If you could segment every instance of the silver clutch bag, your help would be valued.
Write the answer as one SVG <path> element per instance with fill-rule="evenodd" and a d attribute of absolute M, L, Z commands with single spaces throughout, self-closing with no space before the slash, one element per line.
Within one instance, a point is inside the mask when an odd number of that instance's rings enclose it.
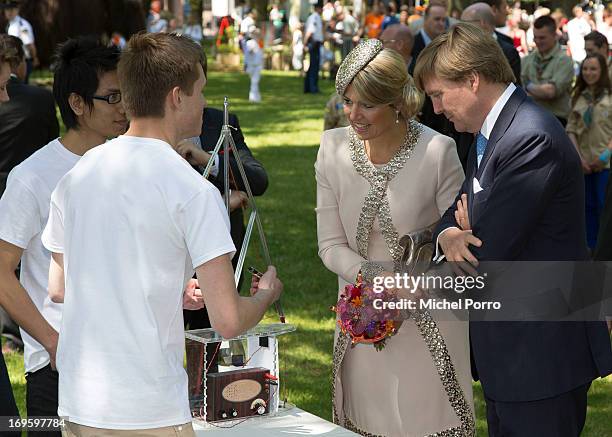
<path fill-rule="evenodd" d="M 437 222 L 426 227 L 409 233 L 401 237 L 400 242 L 403 252 L 401 259 L 401 271 L 411 276 L 416 276 L 420 275 L 428 270 L 431 264 L 432 258 L 435 251 L 432 239 L 433 233 L 438 223 Z"/>

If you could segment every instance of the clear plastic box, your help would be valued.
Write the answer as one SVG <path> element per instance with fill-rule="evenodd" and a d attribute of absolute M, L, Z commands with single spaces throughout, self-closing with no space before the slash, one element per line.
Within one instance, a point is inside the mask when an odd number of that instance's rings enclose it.
<path fill-rule="evenodd" d="M 242 334 L 231 339 L 224 339 L 211 328 L 185 331 L 189 400 L 193 419 L 202 425 L 223 420 L 245 420 L 250 417 L 257 417 L 265 415 L 276 415 L 279 411 L 279 398 L 280 386 L 279 371 L 278 336 L 295 331 L 295 326 L 282 323 L 261 324 Z M 262 399 L 266 406 L 262 406 Z M 206 377 L 209 372 L 211 377 Z"/>

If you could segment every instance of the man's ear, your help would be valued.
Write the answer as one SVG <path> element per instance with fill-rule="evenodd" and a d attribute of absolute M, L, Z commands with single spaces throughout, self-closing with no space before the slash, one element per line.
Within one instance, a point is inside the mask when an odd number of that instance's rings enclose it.
<path fill-rule="evenodd" d="M 478 91 L 480 84 L 480 75 L 474 72 L 470 75 L 469 80 L 470 87 L 472 91 L 472 92 L 476 93 Z"/>
<path fill-rule="evenodd" d="M 82 116 L 85 112 L 85 108 L 86 104 L 83 98 L 79 95 L 73 92 L 68 96 L 68 102 L 73 112 L 78 116 Z"/>
<path fill-rule="evenodd" d="M 183 93 L 181 89 L 177 86 L 172 89 L 169 96 L 171 105 L 175 107 L 179 107 L 183 99 Z"/>

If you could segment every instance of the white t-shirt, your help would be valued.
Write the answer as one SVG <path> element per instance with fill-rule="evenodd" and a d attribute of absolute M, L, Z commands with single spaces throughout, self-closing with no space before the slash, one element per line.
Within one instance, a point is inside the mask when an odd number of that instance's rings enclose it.
<path fill-rule="evenodd" d="M 39 311 L 54 329 L 59 330 L 60 326 L 62 305 L 51 302 L 48 296 L 48 276 L 51 253 L 45 249 L 41 241 L 41 235 L 48 218 L 51 194 L 58 182 L 81 158 L 68 150 L 56 139 L 40 149 L 19 165 L 14 168 L 9 175 L 6 189 L 0 201 L 0 239 L 24 249 L 21 261 L 20 281 Z M 25 332 L 21 330 L 24 347 L 25 372 L 37 371 L 49 363 L 49 356 L 43 347 Z"/>
<path fill-rule="evenodd" d="M 24 46 L 24 50 L 26 59 L 30 59 L 32 57 L 29 49 L 26 45 L 34 44 L 34 35 L 32 27 L 30 23 L 26 20 L 19 16 L 17 16 L 9 22 L 7 29 L 7 34 L 13 36 L 20 38 Z"/>
<path fill-rule="evenodd" d="M 143 429 L 177 425 L 191 421 L 188 398 L 187 376 L 183 367 L 184 335 L 182 308 L 182 293 L 195 268 L 216 257 L 235 251 L 229 232 L 229 220 L 218 190 L 200 175 L 164 141 L 148 138 L 121 136 L 86 153 L 76 166 L 60 181 L 52 196 L 49 220 L 43 234 L 43 242 L 50 251 L 64 253 L 66 284 L 63 317 L 57 355 L 59 378 L 59 414 L 78 424 L 109 429 Z"/>
<path fill-rule="evenodd" d="M 246 36 L 250 36 L 251 33 L 255 27 L 255 23 L 254 19 L 250 16 L 248 16 L 244 18 L 240 24 L 240 32 Z"/>

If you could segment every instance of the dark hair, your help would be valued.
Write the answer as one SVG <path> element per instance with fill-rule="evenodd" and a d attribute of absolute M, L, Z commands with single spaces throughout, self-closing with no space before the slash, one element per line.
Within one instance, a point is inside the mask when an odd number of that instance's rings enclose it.
<path fill-rule="evenodd" d="M 604 44 L 607 48 L 608 44 L 608 43 L 607 39 L 605 35 L 597 31 L 592 31 L 584 37 L 585 42 L 586 41 L 593 41 L 594 45 L 600 48 L 604 47 Z"/>
<path fill-rule="evenodd" d="M 587 55 L 581 64 L 578 76 L 577 76 L 575 85 L 572 92 L 572 106 L 574 105 L 584 90 L 588 87 L 582 75 L 582 67 L 587 60 L 593 58 L 597 59 L 601 71 L 599 80 L 595 85 L 595 93 L 594 98 L 597 98 L 605 92 L 611 92 L 611 84 L 608 72 L 607 61 L 600 53 L 594 53 L 596 54 Z"/>
<path fill-rule="evenodd" d="M 11 60 L 16 56 L 15 49 L 8 45 L 7 38 L 0 38 L 0 64 L 8 63 L 10 67 Z"/>
<path fill-rule="evenodd" d="M 63 122 L 67 129 L 75 129 L 79 126 L 77 118 L 69 103 L 69 98 L 72 93 L 79 95 L 89 107 L 93 109 L 93 97 L 99 85 L 99 79 L 102 74 L 116 70 L 120 55 L 120 50 L 115 47 L 107 47 L 94 37 L 82 36 L 67 41 L 58 47 L 54 56 L 52 69 L 54 73 L 53 94 L 60 111 Z"/>
<path fill-rule="evenodd" d="M 188 95 L 201 90 L 194 90 L 194 85 L 199 76 L 197 65 L 201 65 L 206 77 L 206 59 L 203 49 L 195 42 L 189 38 L 172 33 L 139 33 L 131 38 L 121 57 L 118 68 L 118 73 L 124 106 L 129 117 L 163 117 L 166 96 L 174 87 L 178 87 Z"/>
<path fill-rule="evenodd" d="M 502 2 L 502 0 L 477 0 L 473 2 L 472 3 L 472 4 L 480 1 L 487 4 L 491 7 L 495 7 L 499 10 Z"/>
<path fill-rule="evenodd" d="M 534 22 L 534 29 L 548 28 L 548 30 L 552 33 L 556 33 L 557 27 L 557 25 L 554 19 L 548 15 L 544 15 L 537 18 Z"/>
<path fill-rule="evenodd" d="M 0 37 L 4 46 L 8 49 L 6 54 L 4 55 L 5 61 L 9 63 L 12 69 L 16 69 L 24 59 L 25 55 L 22 42 L 20 38 L 11 35 L 5 34 L 1 34 Z"/>

